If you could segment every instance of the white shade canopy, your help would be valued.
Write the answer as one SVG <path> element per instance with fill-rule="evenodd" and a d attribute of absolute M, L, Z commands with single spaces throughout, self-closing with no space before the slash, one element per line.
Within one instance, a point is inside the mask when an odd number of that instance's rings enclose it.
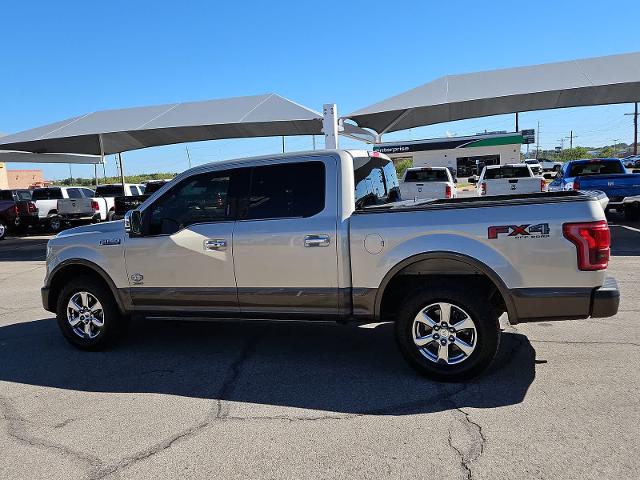
<path fill-rule="evenodd" d="M 466 74 L 446 76 L 364 108 L 357 110 L 346 116 L 356 122 L 360 127 L 373 129 L 379 134 L 450 121 L 501 114 L 568 107 L 640 102 L 640 52 L 626 54 Z"/>
<path fill-rule="evenodd" d="M 304 135 L 322 135 L 322 114 L 273 93 L 269 94 L 203 101 L 100 111 L 90 113 L 0 138 L 0 150 L 8 150 L 41 153 L 67 153 L 98 155 L 105 155 L 143 148 L 178 143 L 228 138 Z"/>

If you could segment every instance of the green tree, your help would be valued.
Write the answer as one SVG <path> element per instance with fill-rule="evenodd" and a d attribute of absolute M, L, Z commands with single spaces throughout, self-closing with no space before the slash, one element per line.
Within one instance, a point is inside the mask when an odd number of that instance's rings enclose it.
<path fill-rule="evenodd" d="M 566 161 L 579 159 L 588 158 L 589 154 L 587 148 L 583 147 L 575 147 L 573 148 L 565 149 L 560 152 L 558 156 L 558 160 L 564 162 Z"/>
<path fill-rule="evenodd" d="M 404 159 L 400 159 L 396 162 L 394 162 L 398 178 L 401 179 L 404 173 L 407 169 L 412 167 L 413 165 L 412 159 L 406 158 Z"/>
<path fill-rule="evenodd" d="M 616 155 L 616 149 L 612 146 L 608 146 L 601 149 L 597 156 L 599 158 L 608 158 L 615 157 Z"/>

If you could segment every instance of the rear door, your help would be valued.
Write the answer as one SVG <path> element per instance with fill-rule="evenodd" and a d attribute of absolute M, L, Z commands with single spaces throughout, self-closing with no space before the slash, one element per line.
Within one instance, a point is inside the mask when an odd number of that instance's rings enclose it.
<path fill-rule="evenodd" d="M 253 316 L 288 315 L 303 317 L 333 316 L 337 314 L 339 299 L 337 255 L 337 159 L 327 156 L 304 161 L 295 158 L 253 167 L 248 170 L 248 194 L 240 210 L 233 237 L 234 261 L 240 311 Z"/>

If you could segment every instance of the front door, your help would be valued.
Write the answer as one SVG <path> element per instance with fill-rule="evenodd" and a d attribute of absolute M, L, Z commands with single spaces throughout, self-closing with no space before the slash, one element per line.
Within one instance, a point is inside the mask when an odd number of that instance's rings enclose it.
<path fill-rule="evenodd" d="M 328 156 L 317 160 L 300 162 L 293 159 L 284 163 L 256 166 L 249 170 L 249 196 L 240 208 L 233 241 L 235 270 L 241 313 L 249 316 L 282 317 L 320 317 L 337 315 L 339 306 L 337 247 L 337 169 L 335 158 Z"/>
<path fill-rule="evenodd" d="M 170 189 L 142 212 L 143 224 L 143 236 L 126 238 L 125 257 L 131 296 L 136 310 L 167 312 L 175 311 L 197 313 L 237 313 L 238 309 L 236 284 L 234 275 L 232 243 L 234 225 L 229 202 L 229 189 L 232 182 L 233 171 L 226 170 L 199 174 L 187 178 Z"/>

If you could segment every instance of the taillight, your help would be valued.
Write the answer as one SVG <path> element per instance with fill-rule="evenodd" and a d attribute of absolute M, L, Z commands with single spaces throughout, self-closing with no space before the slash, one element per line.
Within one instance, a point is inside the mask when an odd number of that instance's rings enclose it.
<path fill-rule="evenodd" d="M 540 191 L 543 192 L 545 191 L 546 183 L 544 179 L 541 179 L 540 184 Z"/>
<path fill-rule="evenodd" d="M 576 191 L 580 190 L 580 182 L 578 178 L 576 178 L 573 183 L 573 190 Z"/>
<path fill-rule="evenodd" d="M 451 186 L 447 184 L 446 186 L 445 184 L 445 198 L 452 198 L 452 190 Z"/>
<path fill-rule="evenodd" d="M 596 270 L 602 270 L 607 268 L 610 254 L 610 232 L 608 224 L 604 219 L 600 221 L 581 223 L 569 223 L 563 224 L 563 235 L 577 247 L 578 269 L 589 271 Z"/>
<path fill-rule="evenodd" d="M 486 182 L 482 182 L 481 185 L 481 195 L 486 195 L 487 191 L 487 186 Z"/>
<path fill-rule="evenodd" d="M 13 208 L 14 212 L 14 213 L 16 217 L 19 216 L 19 209 L 17 204 L 14 204 Z"/>
<path fill-rule="evenodd" d="M 33 213 L 37 211 L 37 207 L 36 207 L 35 203 L 32 202 L 28 202 L 28 211 L 29 213 Z"/>
<path fill-rule="evenodd" d="M 98 202 L 96 200 L 92 200 L 91 203 L 91 207 L 94 212 L 98 212 L 100 209 Z"/>

